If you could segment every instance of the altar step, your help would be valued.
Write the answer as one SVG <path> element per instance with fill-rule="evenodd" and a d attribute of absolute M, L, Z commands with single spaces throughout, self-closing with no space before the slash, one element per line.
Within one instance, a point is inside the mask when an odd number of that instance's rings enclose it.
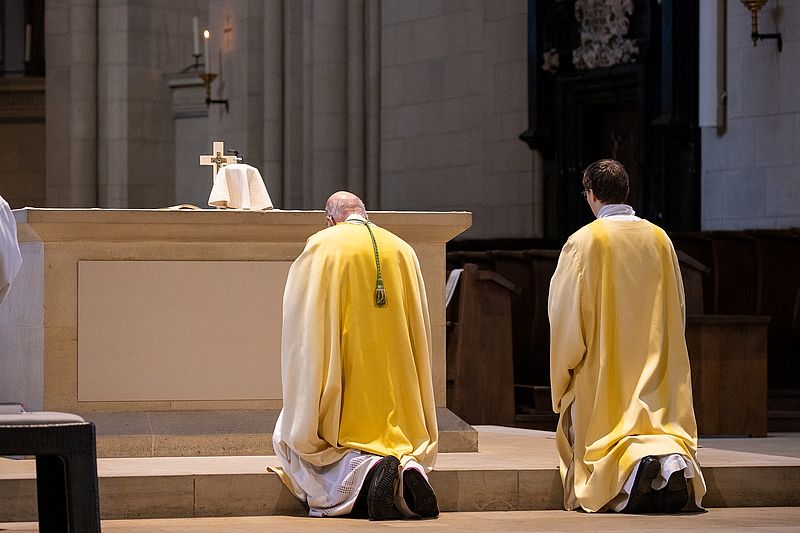
<path fill-rule="evenodd" d="M 99 458 L 146 457 L 264 456 L 273 455 L 272 436 L 279 410 L 261 410 L 166 411 L 112 412 L 88 412 L 79 414 L 95 424 L 97 433 L 97 453 Z M 440 452 L 474 452 L 478 450 L 478 434 L 474 429 L 446 408 L 437 408 L 437 417 L 439 429 Z"/>
<path fill-rule="evenodd" d="M 274 456 L 222 456 L 214 457 L 99 458 L 101 514 L 104 519 L 207 517 L 266 515 L 305 515 L 305 510 L 267 467 L 277 464 Z M 442 511 L 553 510 L 562 508 L 562 494 L 554 436 L 549 432 L 479 425 L 480 449 L 478 453 L 441 453 L 431 477 Z M 754 439 L 702 439 L 699 455 L 709 492 L 704 501 L 707 507 L 800 506 L 800 435 L 792 435 Z M 0 522 L 33 521 L 36 517 L 34 461 L 0 460 Z"/>

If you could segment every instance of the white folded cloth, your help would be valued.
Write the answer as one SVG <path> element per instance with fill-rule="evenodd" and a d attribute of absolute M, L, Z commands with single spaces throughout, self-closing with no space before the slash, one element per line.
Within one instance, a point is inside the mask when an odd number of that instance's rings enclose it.
<path fill-rule="evenodd" d="M 210 206 L 235 209 L 254 210 L 267 210 L 272 209 L 273 205 L 262 178 L 258 170 L 250 165 L 237 163 L 224 166 L 216 174 L 213 187 L 208 202 Z"/>

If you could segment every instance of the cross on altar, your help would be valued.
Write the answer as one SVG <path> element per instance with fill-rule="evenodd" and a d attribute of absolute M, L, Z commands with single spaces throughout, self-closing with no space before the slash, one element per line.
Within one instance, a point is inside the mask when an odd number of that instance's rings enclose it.
<path fill-rule="evenodd" d="M 236 163 L 238 159 L 233 155 L 224 155 L 224 142 L 213 142 L 213 155 L 200 155 L 200 165 L 214 165 L 212 177 L 212 182 L 220 168 L 226 165 Z"/>

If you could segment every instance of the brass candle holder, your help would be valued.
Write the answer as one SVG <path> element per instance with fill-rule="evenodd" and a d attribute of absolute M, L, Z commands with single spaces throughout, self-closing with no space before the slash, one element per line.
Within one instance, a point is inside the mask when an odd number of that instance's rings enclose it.
<path fill-rule="evenodd" d="M 215 99 L 211 98 L 211 83 L 219 76 L 216 73 L 204 72 L 197 75 L 200 77 L 204 84 L 206 95 L 205 101 L 208 108 L 211 104 L 218 104 L 223 105 L 224 103 L 226 113 L 229 112 L 229 103 L 227 99 Z"/>
<path fill-rule="evenodd" d="M 751 38 L 755 47 L 757 44 L 758 40 L 771 39 L 776 39 L 777 43 L 778 51 L 782 52 L 782 36 L 780 32 L 774 33 L 760 33 L 758 30 L 758 11 L 766 4 L 767 0 L 741 0 L 743 4 L 751 13 Z"/>

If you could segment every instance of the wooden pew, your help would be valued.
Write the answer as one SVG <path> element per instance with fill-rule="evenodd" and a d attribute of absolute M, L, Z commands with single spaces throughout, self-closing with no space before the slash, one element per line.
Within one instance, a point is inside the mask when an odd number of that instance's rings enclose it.
<path fill-rule="evenodd" d="M 689 256 L 703 265 L 707 269 L 705 274 L 702 278 L 703 304 L 702 307 L 704 313 L 714 313 L 714 279 L 712 275 L 713 267 L 713 257 L 711 243 L 711 238 L 700 232 L 671 232 L 670 237 L 677 252 L 682 252 Z"/>
<path fill-rule="evenodd" d="M 770 317 L 709 314 L 703 314 L 704 299 L 703 290 L 710 269 L 681 250 L 677 250 L 684 287 L 687 319 L 686 340 L 691 366 L 694 405 L 699 433 L 704 436 L 767 436 L 767 331 Z M 718 246 L 717 251 L 721 255 L 725 252 Z M 730 243 L 722 238 L 723 246 Z"/>
<path fill-rule="evenodd" d="M 757 255 L 757 314 L 771 317 L 769 328 L 769 386 L 773 389 L 800 389 L 800 363 L 797 357 L 800 353 L 800 347 L 791 339 L 797 294 L 800 289 L 800 236 L 790 231 L 772 230 L 760 230 L 747 232 L 755 240 Z"/>
<path fill-rule="evenodd" d="M 704 314 L 704 285 L 709 272 L 707 267 L 683 251 L 679 250 L 677 252 L 685 294 L 685 310 L 686 314 Z"/>
<path fill-rule="evenodd" d="M 492 251 L 496 271 L 508 279 L 520 289 L 512 298 L 514 353 L 514 378 L 519 403 L 530 403 L 532 388 L 549 385 L 549 321 L 547 311 L 550 281 L 555 270 L 560 252 L 556 250 L 537 250 L 532 249 L 516 251 Z M 534 404 L 537 410 L 550 409 L 550 405 L 540 406 Z"/>
<path fill-rule="evenodd" d="M 690 359 L 695 413 L 699 434 L 703 436 L 721 435 L 762 437 L 767 435 L 767 333 L 769 317 L 760 316 L 708 315 L 688 315 L 687 319 L 686 340 Z"/>
<path fill-rule="evenodd" d="M 511 330 L 511 297 L 517 287 L 495 272 L 479 269 L 476 264 L 466 263 L 461 274 L 458 288 L 447 309 L 448 330 L 447 347 L 447 405 L 456 414 L 470 424 L 491 424 L 513 426 L 515 413 L 513 379 L 513 364 Z"/>
<path fill-rule="evenodd" d="M 738 232 L 721 232 L 707 232 L 711 240 L 712 256 L 712 271 L 714 290 L 714 299 L 713 314 L 732 315 L 758 315 L 758 301 L 757 288 L 758 270 L 756 241 L 752 236 Z"/>

